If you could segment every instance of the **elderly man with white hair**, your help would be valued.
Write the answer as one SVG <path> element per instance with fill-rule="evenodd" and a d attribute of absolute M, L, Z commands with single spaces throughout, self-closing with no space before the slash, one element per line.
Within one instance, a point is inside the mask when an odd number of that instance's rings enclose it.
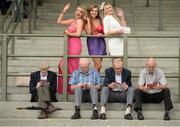
<path fill-rule="evenodd" d="M 29 85 L 31 96 L 31 102 L 37 102 L 38 100 L 38 104 L 42 110 L 38 117 L 38 119 L 44 119 L 48 118 L 48 114 L 49 114 L 59 109 L 55 107 L 50 103 L 57 101 L 56 98 L 56 94 L 55 96 L 57 89 L 57 76 L 55 72 L 51 71 L 49 71 L 49 66 L 48 62 L 44 61 L 43 60 L 40 64 L 39 69 L 41 70 L 32 73 L 30 77 L 30 81 Z"/>
<path fill-rule="evenodd" d="M 138 114 L 138 119 L 143 121 L 144 117 L 142 113 L 142 102 L 147 103 L 159 103 L 163 101 L 164 101 L 165 111 L 164 120 L 170 120 L 169 111 L 170 110 L 173 108 L 170 91 L 167 85 L 167 82 L 163 71 L 155 66 L 157 65 L 155 58 L 148 58 L 146 62 L 146 68 L 143 69 L 140 73 L 138 84 L 138 88 L 135 93 L 135 104 L 134 109 Z"/>
<path fill-rule="evenodd" d="M 70 79 L 69 84 L 73 85 L 71 87 L 75 94 L 75 112 L 71 119 L 79 119 L 81 118 L 80 111 L 80 107 L 83 97 L 85 97 L 84 95 L 88 93 L 88 96 L 90 93 L 90 97 L 93 105 L 93 113 L 91 119 L 97 119 L 99 118 L 98 113 L 97 102 L 98 104 L 98 90 L 102 89 L 101 88 L 100 79 L 100 75 L 95 68 L 90 68 L 90 63 L 88 59 L 86 58 L 81 58 L 79 62 L 79 69 L 75 70 L 72 75 Z"/>
<path fill-rule="evenodd" d="M 123 67 L 123 63 L 122 58 L 113 58 L 112 61 L 113 67 L 111 67 L 105 70 L 105 76 L 104 85 L 101 91 L 101 108 L 100 119 L 106 119 L 106 109 L 107 102 L 113 103 L 116 102 L 126 103 L 126 111 L 124 117 L 124 119 L 131 120 L 134 118 L 131 115 L 131 109 L 133 104 L 134 94 L 134 88 L 132 87 L 131 78 L 131 71 Z"/>

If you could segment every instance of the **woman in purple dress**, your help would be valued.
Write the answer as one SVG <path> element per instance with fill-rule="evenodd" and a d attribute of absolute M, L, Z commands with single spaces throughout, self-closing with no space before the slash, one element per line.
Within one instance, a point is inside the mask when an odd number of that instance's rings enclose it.
<path fill-rule="evenodd" d="M 87 43 L 88 51 L 89 55 L 106 55 L 106 45 L 105 41 L 103 37 L 100 37 L 100 35 L 103 35 L 103 26 L 101 20 L 99 16 L 99 9 L 97 5 L 90 5 L 87 10 L 88 14 L 88 17 L 86 18 L 85 31 L 88 35 L 97 35 L 97 37 L 87 37 Z M 96 68 L 99 73 L 102 66 L 102 58 L 93 58 L 94 63 L 94 67 Z"/>

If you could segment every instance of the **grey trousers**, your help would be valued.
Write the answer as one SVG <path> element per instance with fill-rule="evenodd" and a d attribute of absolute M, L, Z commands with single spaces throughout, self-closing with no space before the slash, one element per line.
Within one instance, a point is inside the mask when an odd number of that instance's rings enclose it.
<path fill-rule="evenodd" d="M 84 90 L 80 88 L 75 88 L 74 92 L 75 94 L 75 106 L 80 106 L 82 102 L 82 98 L 85 91 L 86 90 Z M 98 101 L 98 91 L 96 87 L 92 86 L 89 90 L 89 92 L 92 104 L 93 104 L 97 105 Z"/>
<path fill-rule="evenodd" d="M 43 86 L 38 88 L 37 90 L 38 98 L 38 106 L 42 108 L 42 109 L 46 109 L 47 108 L 47 104 L 44 102 L 50 102 L 50 90 L 49 92 L 50 85 L 47 81 L 46 84 L 45 82 Z"/>
<path fill-rule="evenodd" d="M 101 91 L 101 106 L 105 106 L 107 103 L 107 102 L 111 103 L 115 102 L 119 102 L 126 103 L 127 106 L 131 105 L 132 106 L 134 98 L 134 89 L 133 87 L 129 87 L 127 91 L 117 91 L 119 92 L 110 91 L 108 87 L 103 87 Z"/>

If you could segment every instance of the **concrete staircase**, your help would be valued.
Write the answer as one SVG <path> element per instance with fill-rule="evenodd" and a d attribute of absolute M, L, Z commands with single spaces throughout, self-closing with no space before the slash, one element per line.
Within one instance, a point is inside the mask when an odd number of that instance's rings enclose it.
<path fill-rule="evenodd" d="M 71 120 L 70 118 L 73 113 L 74 113 L 74 108 L 73 110 L 74 104 L 71 102 L 62 102 L 54 103 L 54 105 L 63 109 L 63 110 L 58 111 L 50 115 L 49 114 L 49 119 L 43 120 L 38 120 L 37 117 L 40 111 L 34 110 L 18 110 L 15 108 L 20 107 L 35 106 L 36 104 L 37 103 L 19 102 L 0 102 L 1 109 L 0 120 L 0 126 L 54 126 L 103 126 L 107 127 L 112 126 L 179 126 L 180 124 L 179 118 L 180 118 L 180 107 L 179 103 L 175 103 L 174 105 L 174 109 L 170 113 L 172 121 L 164 121 L 163 118 L 164 114 L 163 109 L 163 104 L 144 104 L 143 107 L 144 111 L 143 112 L 145 119 L 146 120 L 141 121 L 137 120 L 137 114 L 133 111 L 132 115 L 134 119 L 128 121 L 123 118 L 125 111 L 125 104 L 121 104 L 113 103 L 107 105 L 107 120 L 90 120 L 90 118 L 92 114 L 92 108 L 91 104 L 87 103 L 82 104 L 81 112 L 82 118 L 83 119 L 77 120 Z"/>
<path fill-rule="evenodd" d="M 62 96 L 57 94 L 58 99 L 60 102 L 54 104 L 59 107 L 64 109 L 49 116 L 50 118 L 46 120 L 37 120 L 36 118 L 40 111 L 21 110 L 21 111 L 16 110 L 17 107 L 25 107 L 35 105 L 37 103 L 29 103 L 30 97 L 28 86 L 22 87 L 17 87 L 17 78 L 23 78 L 23 76 L 8 76 L 7 98 L 8 102 L 0 102 L 0 126 L 78 126 L 76 127 L 83 126 L 180 126 L 180 106 L 178 102 L 178 78 L 167 78 L 171 90 L 173 103 L 174 103 L 174 108 L 171 113 L 172 121 L 164 121 L 163 118 L 164 112 L 163 104 L 148 104 L 144 105 L 144 115 L 146 119 L 143 121 L 138 121 L 135 111 L 133 114 L 134 120 L 130 121 L 124 120 L 123 117 L 125 108 L 125 104 L 108 104 L 108 108 L 107 115 L 108 119 L 104 121 L 100 120 L 90 120 L 92 112 L 91 104 L 82 104 L 82 112 L 81 112 L 83 119 L 79 120 L 71 120 L 70 117 L 74 112 L 74 106 L 72 102 L 62 102 Z M 180 16 L 180 0 L 164 0 L 164 23 L 163 21 L 164 31 L 158 31 L 158 24 L 159 20 L 158 16 L 159 4 L 158 0 L 151 0 L 150 3 L 151 7 L 145 7 L 146 0 L 133 0 L 131 5 L 129 0 L 116 0 L 116 6 L 122 6 L 125 12 L 128 24 L 132 29 L 132 35 L 160 35 L 165 36 L 176 35 L 180 36 L 180 24 L 179 20 Z M 128 54 L 131 56 L 178 56 L 179 50 L 179 38 L 141 38 L 128 38 Z M 63 55 L 63 45 L 64 39 L 55 37 L 56 38 L 30 37 L 21 38 L 17 37 L 15 43 L 15 55 Z M 43 6 L 39 6 L 37 23 L 38 25 L 38 30 L 32 32 L 35 34 L 58 34 L 58 32 L 61 36 L 66 27 L 57 24 L 56 21 L 64 5 L 68 1 L 64 0 L 52 0 L 54 1 L 44 0 Z M 8 74 L 29 74 L 38 69 L 39 60 L 50 60 L 51 70 L 57 72 L 58 61 L 62 58 L 35 58 L 27 57 L 21 58 L 18 57 L 14 58 L 8 58 Z M 166 75 L 177 75 L 178 71 L 178 59 L 157 59 L 158 63 L 158 66 L 164 70 Z M 138 75 L 140 71 L 144 66 L 145 59 L 134 59 L 132 58 L 128 60 L 128 68 L 132 71 L 133 75 Z M 71 1 L 71 7 L 66 16 L 66 18 L 72 17 L 77 4 L 75 0 Z M 103 59 L 103 67 L 101 71 L 103 75 L 105 68 L 111 66 L 111 59 Z M 86 38 L 82 38 L 82 42 L 83 46 L 82 55 L 87 55 Z M 84 0 L 80 0 L 80 3 L 87 5 L 93 3 L 97 3 L 97 0 L 86 1 Z M 132 81 L 135 88 L 137 85 L 137 78 L 133 78 Z M 73 101 L 74 97 L 69 95 L 69 101 Z M 25 20 L 25 31 L 27 31 L 27 20 Z M 19 29 L 15 32 L 19 34 Z M 0 95 L 2 92 L 0 88 Z"/>
<path fill-rule="evenodd" d="M 131 56 L 178 56 L 179 50 L 179 38 L 128 38 L 128 54 Z M 15 47 L 15 54 L 18 55 L 63 55 L 63 45 L 64 39 L 55 37 L 56 38 L 32 37 L 27 37 L 23 38 L 16 38 Z M 150 18 L 158 18 L 150 16 L 153 14 L 154 8 L 155 6 L 158 10 L 158 4 L 156 0 L 151 0 L 151 8 L 145 8 L 145 0 L 137 0 L 133 1 L 133 11 L 137 11 L 136 13 L 132 13 L 132 10 L 130 5 L 130 1 L 126 0 L 116 0 L 116 6 L 121 5 L 125 10 L 129 23 L 132 28 L 132 35 L 162 35 L 166 36 L 173 35 L 179 35 L 179 31 L 176 30 L 172 31 L 151 31 L 152 26 L 146 32 L 143 26 L 137 28 L 144 29 L 143 31 L 136 29 L 136 27 L 133 27 L 136 23 L 132 19 L 132 17 L 140 17 L 144 19 L 138 21 L 148 25 L 149 23 L 144 21 Z M 59 0 L 52 1 L 54 2 L 47 1 L 40 6 L 38 12 L 38 30 L 32 32 L 40 34 L 43 33 L 58 34 L 58 32 L 61 36 L 66 26 L 58 25 L 56 22 L 58 16 L 64 5 L 68 1 L 62 0 L 59 3 Z M 16 57 L 18 58 L 8 58 L 8 72 L 12 74 L 29 74 L 34 71 L 38 69 L 38 64 L 40 60 L 46 60 L 50 61 L 51 70 L 58 72 L 57 68 L 58 62 L 61 58 L 22 58 Z M 16 83 L 17 77 L 8 76 L 8 101 L 29 101 L 29 92 L 27 87 L 23 88 L 16 87 Z M 178 72 L 178 59 L 158 59 L 158 63 L 159 67 L 163 69 L 167 75 L 176 75 Z M 141 69 L 143 68 L 145 59 L 128 59 L 128 68 L 132 71 L 133 75 L 138 75 Z M 177 95 L 178 79 L 168 79 L 173 95 L 173 101 L 177 103 Z M 179 14 L 178 8 L 175 3 L 179 4 L 178 0 L 169 1 L 165 0 L 163 4 L 168 4 L 169 6 L 165 5 L 164 10 L 167 6 L 167 9 L 177 10 L 177 14 Z M 66 16 L 66 18 L 72 17 L 74 12 L 73 12 L 77 4 L 76 1 L 71 1 L 71 7 Z M 103 67 L 100 73 L 104 73 L 104 69 L 112 65 L 111 64 L 110 59 L 103 59 Z M 83 46 L 82 55 L 88 55 L 87 51 L 86 42 L 86 38 L 82 38 L 82 42 Z M 98 3 L 94 0 L 88 1 L 81 1 L 81 3 L 87 5 L 93 3 Z M 133 78 L 133 84 L 136 88 L 137 82 L 137 78 Z M 178 20 L 179 17 L 174 15 L 173 19 L 174 18 Z M 27 25 L 27 20 L 25 20 L 25 29 Z M 166 17 L 172 17 L 169 13 Z M 140 15 L 143 11 L 145 15 Z M 19 33 L 19 29 L 17 29 L 16 33 Z M 149 10 L 149 12 L 145 12 L 145 10 Z M 169 20 L 170 22 L 175 20 Z M 179 28 L 177 27 L 171 27 L 174 28 Z M 154 21 L 154 19 L 151 20 Z M 24 30 L 27 31 L 27 29 Z M 171 44 L 171 46 L 168 45 Z"/>

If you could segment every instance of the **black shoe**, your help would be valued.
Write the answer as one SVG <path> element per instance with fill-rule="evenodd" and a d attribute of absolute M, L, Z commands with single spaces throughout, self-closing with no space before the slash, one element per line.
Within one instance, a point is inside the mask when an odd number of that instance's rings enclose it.
<path fill-rule="evenodd" d="M 93 110 L 93 113 L 91 119 L 93 120 L 94 119 L 98 119 L 99 118 L 98 111 L 97 110 Z"/>
<path fill-rule="evenodd" d="M 103 113 L 101 114 L 100 115 L 100 119 L 105 120 L 106 119 L 106 115 L 107 114 Z"/>
<path fill-rule="evenodd" d="M 133 118 L 129 112 L 128 114 L 124 115 L 124 119 L 130 120 L 134 119 Z"/>
<path fill-rule="evenodd" d="M 144 120 L 144 116 L 143 116 L 142 112 L 138 112 L 138 120 Z"/>
<path fill-rule="evenodd" d="M 76 111 L 73 116 L 72 115 L 71 119 L 80 119 L 81 117 L 81 115 L 76 113 Z"/>
<path fill-rule="evenodd" d="M 80 111 L 80 107 L 79 106 L 75 106 L 75 112 L 73 116 L 72 115 L 71 119 L 80 119 L 81 118 Z"/>
<path fill-rule="evenodd" d="M 165 120 L 170 120 L 170 117 L 168 111 L 166 114 L 165 112 L 164 119 Z"/>

